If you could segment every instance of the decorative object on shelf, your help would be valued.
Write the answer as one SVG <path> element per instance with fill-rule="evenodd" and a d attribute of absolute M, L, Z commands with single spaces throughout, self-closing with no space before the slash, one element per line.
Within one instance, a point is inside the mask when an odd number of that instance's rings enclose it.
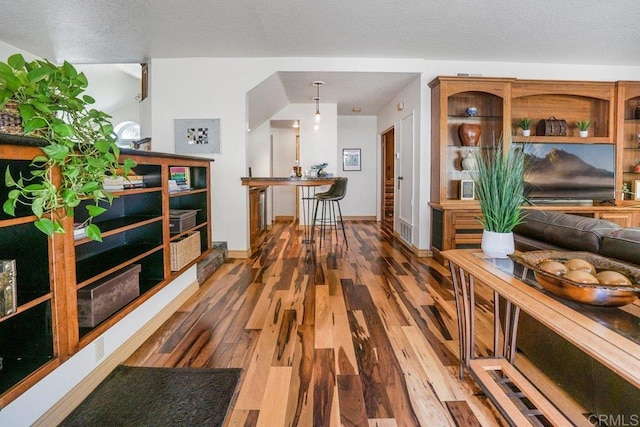
<path fill-rule="evenodd" d="M 191 154 L 221 153 L 220 134 L 220 119 L 175 119 L 175 139 L 174 141 L 176 153 Z"/>
<path fill-rule="evenodd" d="M 22 124 L 22 118 L 21 118 L 17 103 L 13 101 L 8 101 L 0 112 L 0 133 L 3 133 L 17 135 L 22 135 L 24 131 Z"/>
<path fill-rule="evenodd" d="M 588 135 L 588 129 L 591 125 L 591 121 L 589 120 L 585 120 L 581 121 L 576 121 L 576 126 L 579 130 L 579 133 L 580 137 L 587 137 Z"/>
<path fill-rule="evenodd" d="M 355 149 L 343 149 L 343 171 L 361 171 L 361 149 L 357 148 Z"/>
<path fill-rule="evenodd" d="M 640 120 L 640 104 L 636 106 L 634 110 L 634 119 L 638 120 L 639 118 Z"/>
<path fill-rule="evenodd" d="M 521 205 L 525 201 L 524 192 L 524 169 L 525 157 L 524 150 L 520 147 L 516 148 L 512 146 L 505 148 L 501 138 L 493 150 L 479 150 L 474 153 L 477 164 L 477 170 L 470 173 L 471 177 L 474 181 L 476 197 L 479 203 L 482 215 L 478 220 L 484 227 L 481 245 L 483 252 L 488 256 L 494 258 L 505 258 L 515 250 L 512 229 L 523 221 L 524 215 L 521 210 Z"/>
<path fill-rule="evenodd" d="M 17 308 L 16 279 L 16 265 L 15 260 L 0 260 L 0 317 L 1 317 L 15 313 Z"/>
<path fill-rule="evenodd" d="M 632 195 L 633 199 L 638 200 L 640 200 L 640 180 L 634 180 L 632 183 Z"/>
<path fill-rule="evenodd" d="M 36 217 L 35 226 L 48 235 L 65 232 L 60 220 L 73 214 L 73 209 L 86 199 L 96 203 L 87 203 L 88 218 L 85 222 L 87 235 L 91 239 L 101 241 L 101 230 L 93 223 L 93 219 L 105 211 L 98 202 L 110 203 L 114 197 L 104 189 L 102 183 L 107 175 L 127 175 L 136 162 L 127 158 L 121 165 L 112 125 L 107 114 L 90 107 L 96 101 L 84 92 L 88 84 L 87 78 L 66 61 L 60 67 L 47 60 L 35 60 L 28 63 L 20 53 L 9 57 L 6 63 L 0 63 L 0 110 L 9 102 L 16 102 L 20 113 L 24 135 L 42 138 L 48 145 L 42 147 L 43 154 L 33 159 L 34 168 L 29 175 L 14 177 L 8 166 L 4 175 L 5 185 L 11 189 L 3 206 L 4 213 L 14 216 L 17 203 L 29 206 Z M 52 182 L 53 177 L 61 176 L 61 183 Z M 52 171 L 59 168 L 60 173 L 56 174 Z"/>
<path fill-rule="evenodd" d="M 524 117 L 517 120 L 517 126 L 521 128 L 522 130 L 522 135 L 526 137 L 530 137 L 530 130 L 532 123 L 531 119 L 528 117 Z"/>
<path fill-rule="evenodd" d="M 463 170 L 468 171 L 472 171 L 477 170 L 477 166 L 476 159 L 472 151 L 470 149 L 463 158 L 461 162 L 462 168 Z"/>
<path fill-rule="evenodd" d="M 631 172 L 636 173 L 640 173 L 640 159 L 632 169 Z"/>
<path fill-rule="evenodd" d="M 476 107 L 469 107 L 467 108 L 466 108 L 465 112 L 468 117 L 473 117 L 477 116 L 478 112 L 478 108 Z"/>
<path fill-rule="evenodd" d="M 629 191 L 629 187 L 627 182 L 624 182 L 622 185 L 621 192 L 622 200 L 629 200 L 633 198 L 634 194 L 630 189 Z"/>
<path fill-rule="evenodd" d="M 299 163 L 299 160 L 295 160 L 295 163 L 293 167 L 293 173 L 297 178 L 301 178 L 302 176 L 302 168 Z"/>
<path fill-rule="evenodd" d="M 314 173 L 316 177 L 321 177 L 326 176 L 326 172 L 323 170 L 329 165 L 327 164 L 329 163 L 325 162 L 320 164 L 314 165 L 311 168 L 312 171 L 315 171 L 315 173 L 310 171 L 310 176 L 313 176 Z"/>
<path fill-rule="evenodd" d="M 462 123 L 459 127 L 459 135 L 463 146 L 477 146 L 480 138 L 481 132 L 481 128 L 479 124 L 469 123 Z"/>
<path fill-rule="evenodd" d="M 567 132 L 567 124 L 566 120 L 558 119 L 552 116 L 548 119 L 544 119 L 539 121 L 536 128 L 536 134 L 542 136 L 566 136 Z"/>
<path fill-rule="evenodd" d="M 473 180 L 460 180 L 460 200 L 474 200 L 475 196 L 475 185 Z"/>

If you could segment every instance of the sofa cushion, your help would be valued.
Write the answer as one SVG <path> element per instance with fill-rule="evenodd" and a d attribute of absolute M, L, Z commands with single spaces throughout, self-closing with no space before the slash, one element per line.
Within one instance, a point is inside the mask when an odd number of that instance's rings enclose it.
<path fill-rule="evenodd" d="M 602 237 L 612 232 L 621 229 L 619 225 L 606 221 L 587 217 L 550 211 L 545 211 L 534 209 L 526 210 L 525 222 L 514 229 L 514 233 L 545 242 L 551 245 L 558 246 L 570 250 L 577 250 L 598 253 L 600 249 Z"/>
<path fill-rule="evenodd" d="M 599 254 L 604 256 L 629 262 L 640 265 L 640 228 L 626 228 L 614 231 L 604 236 Z"/>

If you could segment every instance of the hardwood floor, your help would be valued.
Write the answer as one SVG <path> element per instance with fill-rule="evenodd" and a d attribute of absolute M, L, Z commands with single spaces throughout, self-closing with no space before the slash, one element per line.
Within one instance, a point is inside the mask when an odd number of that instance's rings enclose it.
<path fill-rule="evenodd" d="M 501 425 L 502 421 L 467 375 L 464 382 L 458 379 L 458 346 L 454 299 L 447 270 L 430 258 L 415 258 L 403 245 L 393 240 L 376 222 L 347 222 L 348 250 L 340 240 L 309 251 L 301 242 L 301 232 L 288 223 L 277 223 L 251 259 L 228 261 L 202 285 L 198 293 L 129 358 L 126 364 L 139 366 L 240 367 L 243 373 L 225 425 L 234 426 L 486 426 Z"/>

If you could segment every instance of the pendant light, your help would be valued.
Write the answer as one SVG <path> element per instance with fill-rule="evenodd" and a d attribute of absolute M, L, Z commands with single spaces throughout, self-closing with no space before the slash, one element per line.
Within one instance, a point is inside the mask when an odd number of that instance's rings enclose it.
<path fill-rule="evenodd" d="M 315 122 L 314 129 L 317 130 L 319 129 L 319 124 L 321 121 L 321 115 L 319 109 L 320 94 L 319 93 L 320 87 L 325 83 L 322 81 L 315 81 L 312 83 L 316 88 L 316 96 L 312 99 L 315 101 L 316 105 Z"/>

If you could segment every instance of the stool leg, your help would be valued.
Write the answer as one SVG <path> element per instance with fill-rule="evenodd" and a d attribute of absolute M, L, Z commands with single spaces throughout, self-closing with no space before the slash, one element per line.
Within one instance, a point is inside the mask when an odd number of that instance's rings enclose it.
<path fill-rule="evenodd" d="M 311 239 L 310 237 L 311 242 L 314 242 L 314 238 L 316 225 L 317 214 L 320 201 L 317 198 L 315 201 L 315 206 L 312 224 L 311 233 Z"/>
<path fill-rule="evenodd" d="M 345 245 L 348 249 L 348 243 L 345 229 L 342 215 L 339 201 L 336 201 L 336 202 L 338 209 L 339 214 L 340 222 L 342 229 Z M 336 228 L 336 237 L 337 235 L 337 226 Z"/>

